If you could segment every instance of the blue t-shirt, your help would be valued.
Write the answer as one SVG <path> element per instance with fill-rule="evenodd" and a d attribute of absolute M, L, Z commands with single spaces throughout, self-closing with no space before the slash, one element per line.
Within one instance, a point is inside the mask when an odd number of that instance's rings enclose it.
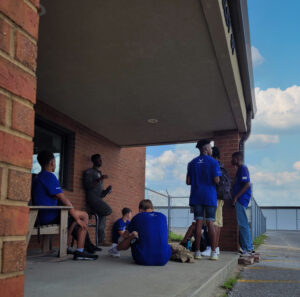
<path fill-rule="evenodd" d="M 250 182 L 250 177 L 249 172 L 247 166 L 243 165 L 240 165 L 238 169 L 235 177 L 232 194 L 232 197 L 235 197 L 238 192 L 242 189 L 245 184 L 246 183 Z M 251 198 L 251 187 L 249 187 L 246 192 L 241 195 L 238 199 L 237 201 L 244 206 L 247 208 Z"/>
<path fill-rule="evenodd" d="M 139 237 L 135 244 L 132 245 L 131 249 L 133 258 L 137 264 L 151 266 L 162 266 L 166 264 L 169 260 L 171 256 L 171 249 L 168 243 L 168 238 L 167 221 L 166 216 L 161 213 L 157 212 L 142 212 L 133 217 L 129 225 L 128 230 L 130 232 L 137 231 Z"/>
<path fill-rule="evenodd" d="M 53 173 L 46 171 L 41 171 L 35 178 L 33 182 L 32 188 L 32 192 L 33 200 L 34 205 L 43 206 L 58 206 L 58 201 L 55 197 L 56 194 L 62 193 L 62 190 L 56 177 Z M 38 216 L 40 224 L 47 224 L 51 222 L 57 218 L 59 214 L 59 210 L 54 210 L 48 209 L 50 210 L 40 210 Z"/>
<path fill-rule="evenodd" d="M 119 238 L 120 236 L 119 231 L 123 231 L 127 230 L 128 226 L 130 222 L 128 219 L 125 223 L 122 218 L 120 218 L 115 222 L 113 226 L 113 230 L 112 235 L 113 243 L 118 243 Z"/>
<path fill-rule="evenodd" d="M 217 206 L 217 202 L 216 185 L 214 182 L 214 178 L 222 175 L 218 162 L 213 158 L 209 156 L 205 155 L 200 155 L 192 160 L 188 165 L 187 174 L 190 178 L 191 183 L 190 202 L 189 202 L 191 206 L 200 205 Z"/>

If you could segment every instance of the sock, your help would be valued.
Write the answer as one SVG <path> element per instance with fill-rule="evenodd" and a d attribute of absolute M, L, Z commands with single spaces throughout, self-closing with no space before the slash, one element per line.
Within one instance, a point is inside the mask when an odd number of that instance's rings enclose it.
<path fill-rule="evenodd" d="M 84 248 L 77 248 L 77 251 L 82 252 L 84 251 Z"/>

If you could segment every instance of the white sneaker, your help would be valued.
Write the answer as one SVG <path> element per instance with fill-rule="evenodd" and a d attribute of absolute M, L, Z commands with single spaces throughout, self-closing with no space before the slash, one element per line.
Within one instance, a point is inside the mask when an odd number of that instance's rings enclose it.
<path fill-rule="evenodd" d="M 211 255 L 211 248 L 212 247 L 208 246 L 205 251 L 202 252 L 201 255 L 206 257 L 210 257 Z"/>
<path fill-rule="evenodd" d="M 113 257 L 118 257 L 119 259 L 120 256 L 120 252 L 116 249 L 118 248 L 114 247 L 110 249 L 109 248 L 108 253 Z"/>
<path fill-rule="evenodd" d="M 219 257 L 218 256 L 216 252 L 217 251 L 212 251 L 211 255 L 210 260 L 218 260 Z"/>
<path fill-rule="evenodd" d="M 198 251 L 196 251 L 194 256 L 196 260 L 197 258 L 199 261 L 202 257 L 201 258 L 201 253 L 199 249 Z"/>
<path fill-rule="evenodd" d="M 220 251 L 219 247 L 216 247 L 215 252 L 216 250 L 217 255 L 220 255 Z"/>
<path fill-rule="evenodd" d="M 245 251 L 239 256 L 244 257 L 252 257 L 253 256 L 251 252 Z"/>

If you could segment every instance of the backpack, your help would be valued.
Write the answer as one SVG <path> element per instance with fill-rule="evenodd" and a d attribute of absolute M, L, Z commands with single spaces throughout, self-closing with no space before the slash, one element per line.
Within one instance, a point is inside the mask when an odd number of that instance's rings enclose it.
<path fill-rule="evenodd" d="M 220 179 L 219 183 L 216 188 L 217 192 L 217 199 L 222 200 L 228 200 L 232 198 L 231 195 L 231 180 L 227 171 L 222 164 L 220 164 L 220 167 L 222 175 L 221 177 L 220 175 Z"/>

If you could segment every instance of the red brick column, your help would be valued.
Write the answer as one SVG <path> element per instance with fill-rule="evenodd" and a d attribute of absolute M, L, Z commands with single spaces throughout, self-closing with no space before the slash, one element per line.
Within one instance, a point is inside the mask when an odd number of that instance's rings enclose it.
<path fill-rule="evenodd" d="M 26 258 L 26 245 L 25 241 L 28 227 L 28 210 L 27 203 L 30 197 L 32 156 L 33 150 L 33 144 L 32 139 L 34 131 L 34 106 L 36 98 L 36 78 L 35 73 L 36 65 L 38 26 L 39 19 L 38 12 L 38 0 L 0 0 L 0 7 L 0 293 L 4 297 L 23 297 L 24 283 L 24 273 Z"/>
<path fill-rule="evenodd" d="M 223 209 L 223 228 L 221 229 L 220 244 L 220 250 L 234 251 L 238 250 L 239 246 L 238 228 L 236 218 L 235 209 L 231 205 L 231 201 L 225 201 Z M 238 131 L 224 131 L 215 133 L 214 142 L 216 146 L 220 149 L 221 155 L 221 161 L 225 167 L 228 171 L 233 181 L 235 174 L 235 168 L 231 164 L 231 157 L 233 153 L 239 150 L 239 143 L 240 139 Z"/>

